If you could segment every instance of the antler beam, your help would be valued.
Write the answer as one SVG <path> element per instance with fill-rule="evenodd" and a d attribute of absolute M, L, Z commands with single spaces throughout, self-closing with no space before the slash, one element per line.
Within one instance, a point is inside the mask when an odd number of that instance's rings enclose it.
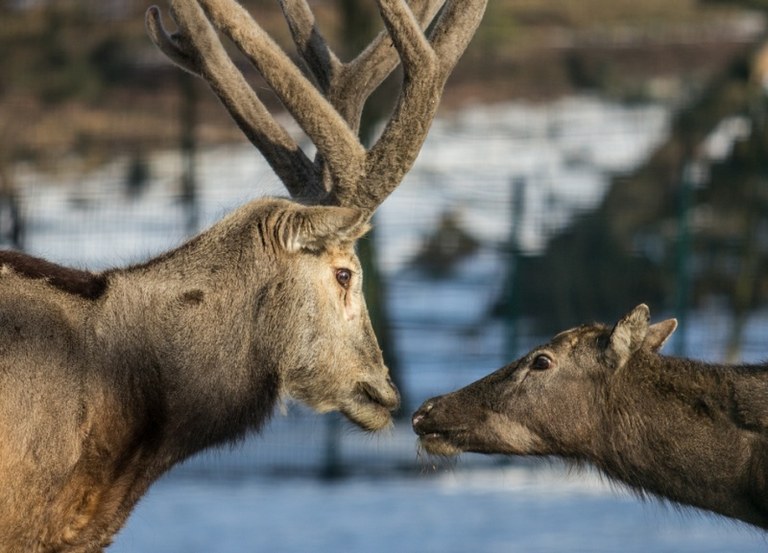
<path fill-rule="evenodd" d="M 262 153 L 294 197 L 313 202 L 357 207 L 371 213 L 395 189 L 415 161 L 436 112 L 446 80 L 473 35 L 484 12 L 487 0 L 411 0 L 378 0 L 378 6 L 386 28 L 356 59 L 343 64 L 328 46 L 318 29 L 306 0 L 279 0 L 299 53 L 314 83 L 307 77 L 235 0 L 171 0 L 171 14 L 179 29 L 171 35 L 163 28 L 159 8 L 152 6 L 147 13 L 147 27 L 152 40 L 174 63 L 206 80 L 248 138 Z M 273 118 L 228 55 L 218 38 L 216 29 L 229 38 L 252 63 L 317 148 L 315 161 L 309 159 L 281 125 Z M 400 96 L 380 138 L 368 151 L 357 137 L 362 109 L 369 96 L 401 61 L 404 75 Z M 432 23 L 432 30 L 426 36 L 423 29 Z M 438 21 L 433 20 L 442 7 Z"/>

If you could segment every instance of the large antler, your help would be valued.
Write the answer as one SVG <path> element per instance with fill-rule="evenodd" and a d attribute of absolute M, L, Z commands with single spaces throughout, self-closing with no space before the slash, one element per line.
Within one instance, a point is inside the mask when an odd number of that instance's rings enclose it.
<path fill-rule="evenodd" d="M 311 78 L 307 77 L 235 0 L 171 0 L 171 14 L 179 29 L 171 35 L 163 27 L 158 7 L 152 6 L 147 13 L 147 29 L 155 44 L 176 64 L 206 80 L 251 142 L 258 148 L 286 186 L 291 196 L 313 202 L 358 207 L 370 213 L 395 189 L 415 161 L 436 112 L 446 80 L 473 35 L 484 12 L 487 0 L 410 0 L 377 0 L 386 29 L 355 59 L 342 64 L 319 32 L 306 0 L 279 0 L 294 40 Z M 309 159 L 283 127 L 271 115 L 225 51 L 215 29 L 229 37 L 254 65 L 318 150 L 314 161 Z M 403 66 L 403 83 L 398 101 L 379 140 L 367 151 L 357 136 L 363 106 L 370 95 L 400 62 Z M 428 36 L 422 30 L 432 23 Z"/>

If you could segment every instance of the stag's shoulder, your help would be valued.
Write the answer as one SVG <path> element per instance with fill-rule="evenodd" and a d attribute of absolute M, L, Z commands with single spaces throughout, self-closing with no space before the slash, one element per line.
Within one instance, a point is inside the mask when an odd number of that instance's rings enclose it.
<path fill-rule="evenodd" d="M 41 280 L 59 291 L 89 300 L 95 300 L 101 297 L 107 291 L 108 279 L 106 275 L 62 266 L 43 259 L 15 251 L 5 250 L 0 252 L 0 276 L 12 274 L 31 280 Z"/>

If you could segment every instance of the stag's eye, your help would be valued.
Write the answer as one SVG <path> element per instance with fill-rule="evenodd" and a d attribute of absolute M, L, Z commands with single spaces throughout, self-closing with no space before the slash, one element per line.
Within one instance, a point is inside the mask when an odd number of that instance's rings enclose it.
<path fill-rule="evenodd" d="M 344 268 L 336 269 L 335 275 L 336 279 L 340 286 L 341 286 L 345 289 L 349 287 L 352 277 L 352 272 L 348 269 Z"/>
<path fill-rule="evenodd" d="M 535 370 L 545 370 L 550 369 L 553 363 L 552 359 L 548 356 L 544 354 L 540 354 L 536 356 L 531 364 L 531 368 Z"/>

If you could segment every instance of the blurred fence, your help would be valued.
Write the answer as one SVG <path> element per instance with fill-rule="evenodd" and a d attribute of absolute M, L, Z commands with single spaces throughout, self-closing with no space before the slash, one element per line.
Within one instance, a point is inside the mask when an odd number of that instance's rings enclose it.
<path fill-rule="evenodd" d="M 668 138 L 672 110 L 656 104 L 623 105 L 590 97 L 575 97 L 544 105 L 511 104 L 471 108 L 438 119 L 413 171 L 376 215 L 377 256 L 384 276 L 395 345 L 401 369 L 400 381 L 412 403 L 403 407 L 407 416 L 424 398 L 462 386 L 494 369 L 546 338 L 530 315 L 518 314 L 507 300 L 522 258 L 548 255 L 548 242 L 575 221 L 591 217 L 620 175 L 635 171 Z M 262 194 L 284 194 L 277 180 L 252 147 L 239 145 L 206 149 L 197 156 L 195 178 L 198 187 L 194 204 L 184 199 L 181 185 L 185 166 L 181 154 L 162 151 L 144 159 L 137 187 L 136 159 L 116 159 L 89 173 L 70 170 L 51 175 L 21 164 L 13 168 L 24 227 L 21 246 L 30 253 L 70 265 L 95 269 L 140 261 L 180 243 L 188 235 L 190 218 L 206 226 L 234 207 Z M 178 469 L 177 474 L 236 475 L 243 473 L 326 474 L 422 470 L 430 464 L 419 459 L 406 416 L 388 435 L 366 436 L 334 416 L 319 417 L 292 405 L 285 414 L 278 414 L 260 438 L 232 449 L 207 454 Z M 682 351 L 700 358 L 722 360 L 733 320 L 726 303 L 713 296 L 689 315 L 673 311 L 675 300 L 655 307 L 654 318 L 676 315 L 684 320 Z M 741 358 L 754 361 L 765 356 L 768 312 L 750 309 L 741 337 Z M 630 297 L 612 316 L 617 317 L 646 298 Z M 493 459 L 468 456 L 464 463 L 497 462 Z M 698 253 L 691 247 L 684 253 L 695 266 Z M 573 263 L 591 263 L 588 251 Z M 641 274 L 625 274 L 626 279 L 642 278 Z M 543 283 L 556 275 L 540 274 Z"/>

